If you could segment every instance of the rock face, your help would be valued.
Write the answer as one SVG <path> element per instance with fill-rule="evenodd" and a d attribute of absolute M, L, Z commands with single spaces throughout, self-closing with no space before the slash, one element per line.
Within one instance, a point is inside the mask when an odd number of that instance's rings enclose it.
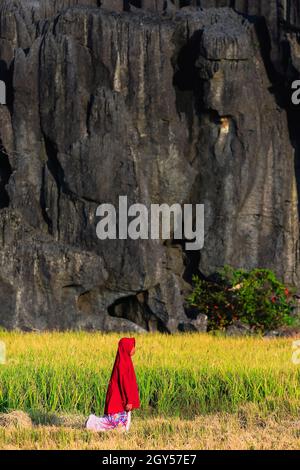
<path fill-rule="evenodd" d="M 81 328 L 87 329 L 149 331 L 190 331 L 205 328 L 205 320 L 190 315 L 184 300 L 189 291 L 192 274 L 199 271 L 208 276 L 224 263 L 247 268 L 258 266 L 274 269 L 287 283 L 299 285 L 299 234 L 298 191 L 300 182 L 298 112 L 290 103 L 290 85 L 300 71 L 300 9 L 296 0 L 229 1 L 225 0 L 173 1 L 5 0 L 0 3 L 0 79 L 6 83 L 7 105 L 0 105 L 0 296 L 1 300 L 0 325 L 9 329 L 37 330 Z M 179 242 L 118 240 L 99 241 L 96 235 L 96 208 L 102 203 L 118 204 L 119 195 L 128 195 L 128 203 L 205 204 L 205 246 L 201 252 L 187 252 Z"/>

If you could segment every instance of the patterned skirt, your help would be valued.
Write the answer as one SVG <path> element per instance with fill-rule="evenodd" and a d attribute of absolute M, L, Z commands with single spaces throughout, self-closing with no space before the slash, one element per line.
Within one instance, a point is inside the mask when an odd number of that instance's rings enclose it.
<path fill-rule="evenodd" d="M 105 415 L 101 417 L 98 417 L 94 415 L 90 415 L 85 424 L 86 429 L 93 431 L 99 432 L 112 430 L 116 428 L 122 429 L 128 431 L 130 427 L 131 421 L 131 412 L 124 411 L 116 414 L 110 415 Z"/>

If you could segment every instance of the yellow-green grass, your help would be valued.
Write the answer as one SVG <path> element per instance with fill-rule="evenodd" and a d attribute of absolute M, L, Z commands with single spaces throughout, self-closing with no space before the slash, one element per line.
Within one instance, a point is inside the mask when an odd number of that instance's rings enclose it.
<path fill-rule="evenodd" d="M 275 412 L 297 416 L 300 403 L 300 367 L 292 363 L 292 339 L 267 340 L 262 338 L 225 338 L 199 334 L 175 335 L 136 335 L 137 348 L 134 360 L 139 385 L 142 408 L 134 415 L 138 417 L 150 416 L 192 418 L 205 414 L 222 412 L 233 413 L 246 403 L 253 403 L 258 406 L 262 415 Z M 48 413 L 80 413 L 87 416 L 91 411 L 102 415 L 106 389 L 120 335 L 82 332 L 36 334 L 32 333 L 0 332 L 0 340 L 6 343 L 7 363 L 0 366 L 0 413 L 16 409 L 26 411 L 34 418 L 41 415 L 41 411 Z"/>
<path fill-rule="evenodd" d="M 121 434 L 116 431 L 101 434 L 84 430 L 79 424 L 84 422 L 83 418 L 77 416 L 62 417 L 58 424 L 58 415 L 52 424 L 51 419 L 44 425 L 23 426 L 21 421 L 20 426 L 0 427 L 0 449 L 72 449 L 93 450 L 178 449 L 192 450 L 230 449 L 261 450 L 300 449 L 300 419 L 288 417 L 279 420 L 272 414 L 265 418 L 261 418 L 255 406 L 245 407 L 235 414 L 218 413 L 209 415 L 198 416 L 190 420 L 177 418 L 149 417 L 145 419 L 134 417 L 129 434 Z"/>

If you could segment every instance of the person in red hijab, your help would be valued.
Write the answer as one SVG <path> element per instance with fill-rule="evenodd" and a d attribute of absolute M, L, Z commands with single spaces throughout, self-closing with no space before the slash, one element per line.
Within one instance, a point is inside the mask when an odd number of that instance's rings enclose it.
<path fill-rule="evenodd" d="M 119 342 L 118 349 L 115 361 L 106 396 L 104 415 L 102 418 L 91 414 L 86 423 L 86 428 L 90 430 L 99 431 L 105 431 L 117 428 L 128 431 L 131 423 L 131 411 L 140 407 L 139 395 L 135 372 L 132 361 L 132 357 L 135 352 L 135 338 L 122 338 Z"/>

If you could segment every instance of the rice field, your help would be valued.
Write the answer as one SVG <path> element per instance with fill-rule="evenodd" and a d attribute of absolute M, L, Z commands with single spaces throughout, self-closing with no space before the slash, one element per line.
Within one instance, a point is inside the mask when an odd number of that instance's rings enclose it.
<path fill-rule="evenodd" d="M 7 426 L 0 421 L 0 448 L 121 448 L 262 448 L 269 444 L 270 448 L 300 448 L 300 423 L 298 419 L 300 400 L 300 365 L 295 365 L 292 360 L 292 339 L 228 338 L 209 335 L 191 334 L 170 336 L 158 334 L 136 335 L 137 347 L 134 362 L 139 386 L 142 408 L 134 413 L 134 424 L 129 436 L 107 435 L 99 437 L 82 430 L 85 417 L 91 413 L 102 415 L 106 391 L 120 335 L 82 332 L 41 333 L 0 332 L 0 339 L 6 346 L 6 362 L 0 366 L 0 412 L 5 416 L 14 410 L 24 411 L 32 422 L 32 426 Z M 64 420 L 63 416 L 70 416 L 69 422 Z"/>
<path fill-rule="evenodd" d="M 265 413 L 277 410 L 298 413 L 300 401 L 300 367 L 292 363 L 292 341 L 288 339 L 269 340 L 257 338 L 244 338 L 234 339 L 195 334 L 174 336 L 154 334 L 137 336 L 137 351 L 134 359 L 143 410 L 136 412 L 142 415 L 177 416 L 192 417 L 196 415 L 220 412 L 235 412 L 241 405 L 249 402 L 258 404 Z M 6 344 L 6 364 L 0 366 L 0 412 L 13 410 L 75 413 L 87 414 L 91 412 L 102 414 L 106 389 L 113 364 L 119 336 L 96 333 L 51 333 L 41 334 L 7 333 L 0 333 L 0 340 Z"/>

